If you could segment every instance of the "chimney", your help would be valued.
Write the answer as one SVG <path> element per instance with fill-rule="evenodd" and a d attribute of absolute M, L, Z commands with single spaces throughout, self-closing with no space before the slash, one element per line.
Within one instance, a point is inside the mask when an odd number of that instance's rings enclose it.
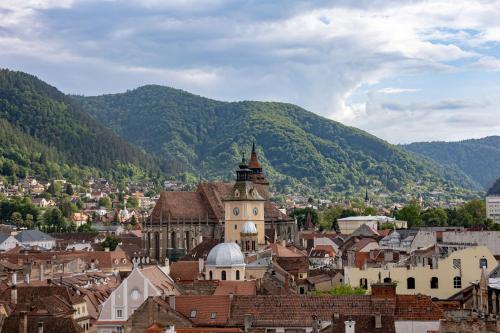
<path fill-rule="evenodd" d="M 344 322 L 345 324 L 345 333 L 355 333 L 355 321 L 351 320 L 349 320 Z"/>
<path fill-rule="evenodd" d="M 17 274 L 18 273 L 14 272 L 11 277 L 12 281 L 11 292 L 11 303 L 13 304 L 17 304 Z"/>
<path fill-rule="evenodd" d="M 313 322 L 312 325 L 312 333 L 318 333 L 318 322 L 317 317 L 318 316 L 314 315 L 312 317 Z"/>
<path fill-rule="evenodd" d="M 11 281 L 13 286 L 16 285 L 17 287 L 17 272 L 13 272 L 11 276 Z"/>
<path fill-rule="evenodd" d="M 110 248 L 108 247 L 106 247 L 105 250 L 105 252 L 110 252 Z"/>
<path fill-rule="evenodd" d="M 18 332 L 21 333 L 28 333 L 28 323 L 27 312 L 25 311 L 21 311 L 20 316 L 19 324 L 19 328 Z"/>
<path fill-rule="evenodd" d="M 249 331 L 252 326 L 252 323 L 253 319 L 251 314 L 245 314 L 244 317 L 244 331 L 247 332 Z"/>
<path fill-rule="evenodd" d="M 165 257 L 164 268 L 163 270 L 166 275 L 170 275 L 170 265 L 169 258 L 167 257 Z"/>
<path fill-rule="evenodd" d="M 43 326 L 43 322 L 38 322 L 38 333 L 43 333 L 44 329 Z"/>
<path fill-rule="evenodd" d="M 203 258 L 199 258 L 199 265 L 198 270 L 199 268 L 199 273 L 202 273 L 204 269 L 204 260 Z"/>
<path fill-rule="evenodd" d="M 281 245 L 284 247 L 286 247 L 286 240 L 281 240 Z"/>
<path fill-rule="evenodd" d="M 176 306 L 175 295 L 170 295 L 168 298 L 169 305 L 172 310 L 175 310 L 176 308 Z"/>
<path fill-rule="evenodd" d="M 45 279 L 44 274 L 44 265 L 41 263 L 39 267 L 39 280 L 42 281 Z"/>
<path fill-rule="evenodd" d="M 389 299 L 396 298 L 396 284 L 391 282 L 392 283 L 382 283 L 378 282 L 380 283 L 373 283 L 371 284 L 372 294 L 372 298 L 380 298 Z"/>

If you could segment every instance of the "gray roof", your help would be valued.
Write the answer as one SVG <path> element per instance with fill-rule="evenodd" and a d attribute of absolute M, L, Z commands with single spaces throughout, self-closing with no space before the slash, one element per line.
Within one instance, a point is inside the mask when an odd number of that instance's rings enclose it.
<path fill-rule="evenodd" d="M 23 231 L 15 236 L 15 237 L 18 241 L 22 243 L 24 242 L 43 241 L 55 241 L 55 239 L 47 234 L 44 233 L 38 230 L 23 230 Z"/>
<path fill-rule="evenodd" d="M 235 243 L 220 243 L 213 248 L 209 253 L 207 257 L 207 265 L 209 266 L 224 267 L 243 266 L 245 265 L 244 258 L 239 245 Z"/>
<path fill-rule="evenodd" d="M 10 237 L 10 235 L 0 234 L 0 244 L 4 242 L 6 239 Z"/>

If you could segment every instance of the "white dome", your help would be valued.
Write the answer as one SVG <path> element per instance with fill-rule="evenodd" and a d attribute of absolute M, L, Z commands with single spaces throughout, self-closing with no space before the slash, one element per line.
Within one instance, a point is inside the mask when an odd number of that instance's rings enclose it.
<path fill-rule="evenodd" d="M 241 232 L 241 233 L 246 234 L 257 234 L 257 229 L 255 224 L 251 221 L 247 221 L 243 226 Z"/>
<path fill-rule="evenodd" d="M 241 266 L 245 265 L 244 258 L 239 245 L 235 243 L 220 243 L 211 250 L 208 255 L 206 264 L 209 266 L 226 267 L 237 266 Z"/>

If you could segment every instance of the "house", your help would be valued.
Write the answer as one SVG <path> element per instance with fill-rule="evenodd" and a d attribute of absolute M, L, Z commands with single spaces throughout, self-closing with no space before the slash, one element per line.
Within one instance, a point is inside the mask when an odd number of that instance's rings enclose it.
<path fill-rule="evenodd" d="M 310 268 L 332 267 L 331 268 L 335 267 L 335 259 L 336 253 L 331 245 L 316 245 L 309 253 L 309 258 Z"/>
<path fill-rule="evenodd" d="M 489 218 L 492 220 L 496 223 L 500 223 L 500 195 L 491 195 L 486 197 L 486 208 L 487 218 Z"/>
<path fill-rule="evenodd" d="M 179 295 L 180 293 L 176 286 L 174 281 L 158 266 L 151 266 L 144 268 L 134 268 L 127 278 L 112 292 L 110 296 L 102 305 L 97 324 L 97 333 L 107 333 L 123 331 L 123 328 L 129 318 L 134 312 L 138 308 L 150 297 L 159 296 L 164 296 Z"/>
<path fill-rule="evenodd" d="M 476 281 L 480 279 L 483 267 L 489 272 L 497 266 L 496 260 L 486 246 L 477 246 L 455 251 L 442 256 L 434 250 L 428 250 L 429 254 L 418 254 L 424 250 L 415 251 L 406 261 L 396 265 L 385 265 L 378 267 L 369 267 L 365 269 L 358 267 L 344 267 L 345 282 L 353 287 L 361 287 L 370 290 L 372 284 L 382 281 L 397 281 L 397 294 L 410 295 L 422 294 L 441 299 L 447 299 Z"/>
<path fill-rule="evenodd" d="M 79 227 L 84 224 L 86 224 L 89 218 L 90 217 L 86 214 L 79 212 L 77 212 L 72 214 L 71 218 L 70 218 L 72 222 L 76 224 L 77 227 Z"/>
<path fill-rule="evenodd" d="M 465 243 L 469 244 L 482 245 L 487 247 L 491 251 L 494 256 L 500 256 L 500 231 L 481 231 L 459 230 L 454 230 L 450 231 L 442 231 L 442 243 L 454 244 Z"/>
<path fill-rule="evenodd" d="M 378 230 L 378 225 L 389 223 L 393 224 L 396 228 L 406 228 L 407 226 L 406 221 L 398 221 L 392 218 L 385 216 L 352 216 L 349 217 L 338 219 L 338 225 L 341 233 L 345 234 L 349 234 L 351 233 L 362 225 L 365 224 L 374 230 Z"/>
<path fill-rule="evenodd" d="M 391 233 L 380 240 L 379 244 L 381 249 L 391 249 L 408 252 L 436 244 L 437 238 L 436 232 L 432 230 L 416 229 L 402 229 L 396 230 L 395 228 Z"/>
<path fill-rule="evenodd" d="M 27 247 L 39 247 L 44 249 L 49 250 L 55 247 L 56 243 L 55 239 L 49 235 L 38 230 L 24 230 L 15 236 L 16 240 L 24 246 Z"/>
<path fill-rule="evenodd" d="M 12 249 L 18 246 L 22 244 L 13 236 L 11 235 L 8 235 L 0 234 L 0 251 L 7 251 Z"/>

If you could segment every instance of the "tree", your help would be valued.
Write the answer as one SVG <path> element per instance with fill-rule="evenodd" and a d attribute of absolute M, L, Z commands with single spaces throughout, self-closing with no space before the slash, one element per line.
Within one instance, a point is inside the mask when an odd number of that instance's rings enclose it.
<path fill-rule="evenodd" d="M 12 213 L 10 219 L 11 219 L 11 223 L 14 224 L 18 229 L 21 226 L 22 222 L 23 222 L 21 213 L 20 213 L 16 211 Z"/>
<path fill-rule="evenodd" d="M 103 242 L 101 244 L 103 248 L 109 248 L 110 251 L 114 251 L 116 248 L 119 242 L 117 237 L 111 236 L 107 236 Z"/>
<path fill-rule="evenodd" d="M 132 215 L 130 222 L 131 225 L 134 226 L 137 224 L 137 220 L 135 215 Z"/>
<path fill-rule="evenodd" d="M 412 202 L 396 212 L 395 215 L 398 220 L 400 220 L 407 221 L 408 225 L 408 227 L 417 227 L 421 226 L 421 215 L 420 217 L 421 210 L 420 206 L 415 202 Z"/>
<path fill-rule="evenodd" d="M 25 220 L 25 224 L 28 229 L 32 229 L 34 225 L 34 216 L 31 214 L 26 214 Z"/>
<path fill-rule="evenodd" d="M 445 210 L 441 208 L 437 207 L 439 208 L 430 208 L 421 213 L 421 219 L 424 225 L 427 226 L 447 226 L 448 216 Z"/>
<path fill-rule="evenodd" d="M 74 190 L 72 184 L 70 183 L 68 183 L 66 184 L 65 193 L 68 195 L 72 196 L 74 194 Z"/>
<path fill-rule="evenodd" d="M 105 207 L 106 209 L 110 209 L 112 208 L 112 204 L 110 199 L 107 197 L 100 197 L 98 203 L 100 207 Z"/>
<path fill-rule="evenodd" d="M 61 186 L 60 182 L 56 182 L 54 181 L 48 186 L 50 187 L 46 190 L 53 196 L 57 196 L 60 194 L 61 190 Z"/>
<path fill-rule="evenodd" d="M 366 290 L 358 287 L 354 288 L 349 285 L 345 284 L 341 284 L 333 287 L 329 290 L 325 292 L 319 291 L 315 293 L 318 295 L 337 295 L 335 296 L 344 295 L 364 295 L 366 292 Z"/>
<path fill-rule="evenodd" d="M 377 215 L 377 210 L 373 207 L 366 207 L 363 212 L 364 217 L 365 216 L 370 216 L 368 215 L 375 216 Z"/>
<path fill-rule="evenodd" d="M 132 208 L 138 208 L 139 206 L 139 202 L 138 198 L 134 197 L 135 196 L 130 196 L 127 201 L 127 207 Z"/>

